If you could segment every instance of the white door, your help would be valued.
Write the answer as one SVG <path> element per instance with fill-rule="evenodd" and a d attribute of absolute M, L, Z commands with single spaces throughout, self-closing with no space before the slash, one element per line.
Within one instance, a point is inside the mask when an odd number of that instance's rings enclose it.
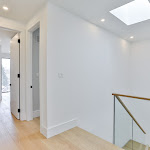
<path fill-rule="evenodd" d="M 13 37 L 11 41 L 10 56 L 10 82 L 11 88 L 10 93 L 11 91 L 10 95 L 10 99 L 11 109 L 12 114 L 18 119 L 20 119 L 20 112 L 19 114 L 20 110 L 20 48 L 19 35 L 17 35 L 19 34 L 15 35 L 15 37 Z"/>

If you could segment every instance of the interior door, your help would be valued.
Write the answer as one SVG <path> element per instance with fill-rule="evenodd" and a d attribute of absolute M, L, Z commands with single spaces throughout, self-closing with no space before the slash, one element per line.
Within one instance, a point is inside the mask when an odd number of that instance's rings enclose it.
<path fill-rule="evenodd" d="M 11 42 L 10 55 L 10 82 L 11 88 L 10 97 L 11 111 L 14 116 L 18 119 L 20 119 L 20 45 L 19 34 L 17 34 L 12 38 Z"/>

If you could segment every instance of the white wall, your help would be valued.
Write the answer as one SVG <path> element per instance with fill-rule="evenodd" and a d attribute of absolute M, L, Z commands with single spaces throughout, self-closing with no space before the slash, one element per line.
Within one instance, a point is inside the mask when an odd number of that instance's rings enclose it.
<path fill-rule="evenodd" d="M 111 96 L 112 92 L 117 92 L 126 93 L 128 89 L 129 81 L 128 73 L 129 53 L 130 44 L 126 41 L 119 38 L 113 34 L 104 30 L 69 13 L 68 12 L 49 3 L 48 8 L 48 24 L 47 47 L 47 98 L 48 136 L 49 137 L 72 127 L 76 125 L 76 119 L 80 127 L 111 142 L 113 137 L 113 97 Z"/>
<path fill-rule="evenodd" d="M 10 53 L 10 42 L 12 34 L 11 32 L 0 29 L 0 38 L 1 52 L 4 53 Z"/>
<path fill-rule="evenodd" d="M 150 98 L 150 69 L 149 65 L 150 63 L 150 40 L 146 40 L 148 41 L 135 42 L 131 44 L 131 48 L 130 65 L 130 89 L 132 95 L 133 95 Z M 139 122 L 140 124 L 146 132 L 148 137 L 147 138 L 147 142 L 150 146 L 150 128 L 149 130 L 150 124 L 150 120 L 149 116 L 150 112 L 150 102 L 148 101 L 132 100 L 134 101 L 129 101 L 127 105 L 133 113 Z"/>
<path fill-rule="evenodd" d="M 146 40 L 148 41 L 144 41 L 132 43 L 131 48 L 131 75 L 130 73 L 131 77 L 130 80 L 131 80 L 130 84 L 133 90 L 134 90 L 133 92 L 137 95 L 141 96 L 150 97 L 149 89 L 150 81 L 149 76 L 150 78 L 150 69 L 149 65 L 150 61 L 150 40 Z"/>

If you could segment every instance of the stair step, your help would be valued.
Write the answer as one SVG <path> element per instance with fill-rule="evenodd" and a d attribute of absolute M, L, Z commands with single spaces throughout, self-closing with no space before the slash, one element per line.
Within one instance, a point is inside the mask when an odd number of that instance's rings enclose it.
<path fill-rule="evenodd" d="M 131 140 L 128 142 L 127 143 L 123 148 L 125 150 L 132 150 L 132 146 L 133 146 L 133 150 L 145 150 L 146 148 L 146 146 L 138 142 Z"/>

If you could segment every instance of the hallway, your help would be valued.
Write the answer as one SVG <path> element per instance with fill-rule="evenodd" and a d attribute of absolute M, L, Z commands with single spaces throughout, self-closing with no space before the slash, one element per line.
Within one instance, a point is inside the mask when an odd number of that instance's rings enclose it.
<path fill-rule="evenodd" d="M 111 150 L 121 150 L 121 149 L 97 137 L 77 127 L 54 137 L 49 139 L 47 139 L 41 134 L 40 133 L 40 129 L 39 124 L 40 126 L 39 118 L 34 119 L 34 120 L 29 122 L 25 121 L 20 121 L 13 117 L 10 112 L 9 98 L 9 94 L 3 94 L 3 99 L 0 103 L 0 149 L 3 150 L 35 150 L 33 149 L 40 150 Z"/>

